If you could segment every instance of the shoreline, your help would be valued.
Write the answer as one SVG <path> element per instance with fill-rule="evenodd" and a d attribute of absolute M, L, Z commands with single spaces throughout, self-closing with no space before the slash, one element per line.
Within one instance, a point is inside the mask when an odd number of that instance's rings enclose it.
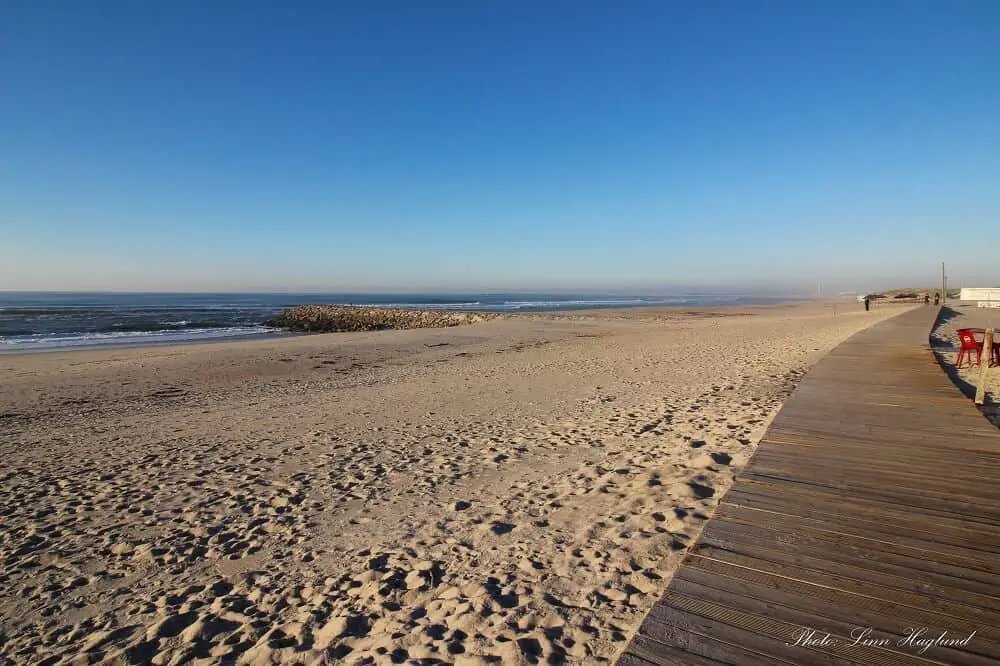
<path fill-rule="evenodd" d="M 495 318 L 580 319 L 586 318 L 599 319 L 611 317 L 628 318 L 683 314 L 690 316 L 701 316 L 707 313 L 738 313 L 744 310 L 777 308 L 806 303 L 845 302 L 828 299 L 794 299 L 760 304 L 709 306 L 701 307 L 684 304 L 616 307 L 594 307 L 590 308 L 522 311 L 442 310 L 448 312 L 468 314 L 485 314 Z M 0 356 L 87 352 L 106 350 L 110 351 L 126 349 L 218 344 L 222 345 L 261 342 L 276 339 L 306 335 L 325 335 L 331 333 L 309 333 L 298 331 L 285 330 L 217 337 L 193 338 L 182 340 L 141 340 L 32 348 L 25 345 L 6 348 L 0 344 Z M 346 331 L 333 333 L 350 333 Z"/>
<path fill-rule="evenodd" d="M 6 349 L 0 345 L 0 356 L 87 352 L 105 350 L 137 349 L 148 348 L 213 344 L 228 344 L 244 342 L 253 342 L 299 336 L 304 334 L 290 331 L 276 332 L 261 332 L 263 333 L 215 337 L 195 338 L 180 340 L 152 340 L 146 341 L 140 340 L 118 343 L 114 342 L 106 343 L 82 344 L 69 346 L 25 349 L 21 348 Z"/>

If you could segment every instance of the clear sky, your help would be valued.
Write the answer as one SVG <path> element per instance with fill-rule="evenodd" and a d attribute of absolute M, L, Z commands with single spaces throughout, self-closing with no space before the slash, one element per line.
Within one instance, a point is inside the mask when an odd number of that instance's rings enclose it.
<path fill-rule="evenodd" d="M 948 261 L 953 283 L 1000 282 L 1000 3 L 995 0 L 539 1 L 262 1 L 8 0 L 0 4 L 0 289 L 462 289 L 797 282 L 851 288 L 934 281 L 937 261 Z"/>

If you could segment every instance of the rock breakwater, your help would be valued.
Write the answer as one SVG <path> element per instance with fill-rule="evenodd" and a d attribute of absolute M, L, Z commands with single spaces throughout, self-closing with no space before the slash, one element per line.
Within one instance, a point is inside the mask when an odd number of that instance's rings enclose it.
<path fill-rule="evenodd" d="M 303 305 L 286 310 L 266 323 L 267 325 L 305 332 L 347 332 L 404 329 L 450 327 L 477 323 L 496 318 L 496 314 L 391 308 L 333 305 Z"/>

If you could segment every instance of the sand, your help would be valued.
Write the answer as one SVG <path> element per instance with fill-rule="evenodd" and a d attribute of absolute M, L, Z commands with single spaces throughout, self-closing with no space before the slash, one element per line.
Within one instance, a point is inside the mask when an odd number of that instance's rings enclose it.
<path fill-rule="evenodd" d="M 505 319 L 460 328 L 323 335 L 256 342 L 0 356 L 0 663 L 504 663 L 604 663 L 614 660 L 668 582 L 671 574 L 785 398 L 808 367 L 848 335 L 906 309 L 900 305 L 865 313 L 858 304 L 826 303 L 689 313 L 662 310 L 593 312 Z"/>
<path fill-rule="evenodd" d="M 974 352 L 971 362 L 964 360 L 961 368 L 955 367 L 960 344 L 957 328 L 991 328 L 1000 329 L 1000 310 L 979 308 L 974 304 L 952 301 L 947 305 L 938 321 L 932 337 L 933 346 L 940 359 L 962 391 L 971 398 L 975 395 L 982 377 L 981 366 L 975 363 L 976 358 Z M 986 386 L 984 393 L 984 403 L 980 408 L 985 417 L 1000 428 L 1000 369 L 987 367 Z M 981 356 L 981 365 L 989 365 L 989 352 L 984 349 Z M 978 334 L 977 339 L 982 342 L 985 336 Z"/>

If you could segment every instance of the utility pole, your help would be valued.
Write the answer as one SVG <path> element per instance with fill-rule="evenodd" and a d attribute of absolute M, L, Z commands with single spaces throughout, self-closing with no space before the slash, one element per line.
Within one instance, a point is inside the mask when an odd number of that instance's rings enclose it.
<path fill-rule="evenodd" d="M 947 298 L 946 276 L 945 271 L 945 263 L 941 261 L 941 303 L 944 304 Z"/>

